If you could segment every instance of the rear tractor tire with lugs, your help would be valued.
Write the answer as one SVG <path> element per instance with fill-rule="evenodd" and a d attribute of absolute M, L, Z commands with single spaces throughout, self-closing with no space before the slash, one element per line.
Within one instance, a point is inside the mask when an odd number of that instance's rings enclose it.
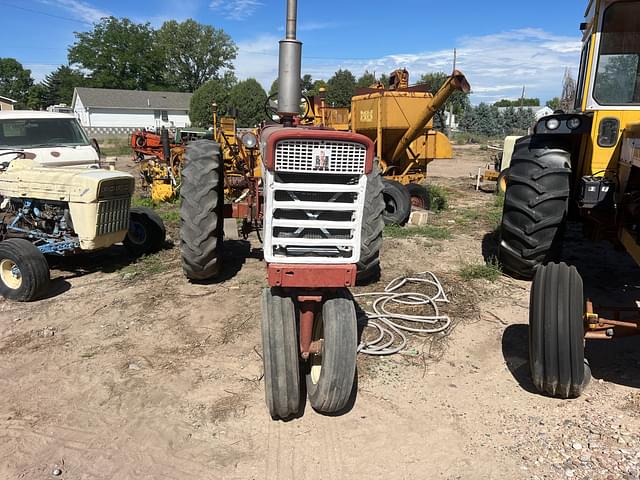
<path fill-rule="evenodd" d="M 357 264 L 357 283 L 360 285 L 371 283 L 379 280 L 380 276 L 380 251 L 383 239 L 384 221 L 383 215 L 385 208 L 385 203 L 383 195 L 383 185 L 382 178 L 379 167 L 376 160 L 374 163 L 373 171 L 368 176 L 366 189 L 361 232 L 361 253 L 359 262 Z"/>
<path fill-rule="evenodd" d="M 182 266 L 185 274 L 190 280 L 201 281 L 211 279 L 220 274 L 221 266 L 223 239 L 224 174 L 219 145 L 209 140 L 198 140 L 189 144 L 186 150 L 186 160 L 182 175 L 182 183 L 180 191 L 181 203 L 180 211 L 181 223 L 180 229 Z"/>
<path fill-rule="evenodd" d="M 514 276 L 527 279 L 532 278 L 538 266 L 556 258 L 559 254 L 561 246 L 563 229 L 567 214 L 570 189 L 571 163 L 570 154 L 562 139 L 558 139 L 551 135 L 534 135 L 518 140 L 509 170 L 500 234 L 501 238 L 499 250 L 500 261 L 505 271 Z"/>

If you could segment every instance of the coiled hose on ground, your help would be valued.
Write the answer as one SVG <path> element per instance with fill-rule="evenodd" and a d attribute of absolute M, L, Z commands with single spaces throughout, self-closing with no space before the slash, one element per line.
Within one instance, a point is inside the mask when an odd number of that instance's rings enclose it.
<path fill-rule="evenodd" d="M 354 298 L 363 298 L 370 297 L 371 311 L 363 311 L 366 316 L 360 319 L 366 321 L 365 329 L 375 329 L 378 333 L 377 337 L 371 340 L 362 340 L 358 348 L 358 352 L 370 355 L 391 355 L 401 351 L 407 346 L 407 336 L 405 332 L 421 334 L 435 334 L 445 331 L 452 323 L 449 317 L 440 313 L 438 304 L 450 303 L 439 280 L 432 272 L 422 272 L 410 277 L 403 276 L 393 279 L 385 288 L 383 292 L 371 292 L 355 294 Z M 392 304 L 408 306 L 422 306 L 428 309 L 430 314 L 413 315 L 389 311 Z M 423 293 L 413 292 L 398 292 L 401 288 L 411 284 L 429 284 L 437 290 L 435 295 L 431 296 Z"/>

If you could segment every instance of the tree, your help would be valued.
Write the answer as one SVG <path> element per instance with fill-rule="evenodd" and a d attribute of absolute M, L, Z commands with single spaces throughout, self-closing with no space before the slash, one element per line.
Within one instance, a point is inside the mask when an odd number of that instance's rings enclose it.
<path fill-rule="evenodd" d="M 561 101 L 562 100 L 558 97 L 554 97 L 554 98 L 546 102 L 546 106 L 550 108 L 555 111 L 556 110 L 560 109 Z"/>
<path fill-rule="evenodd" d="M 314 95 L 315 85 L 318 81 L 314 82 L 310 74 L 305 74 L 301 79 L 301 93 L 307 96 Z M 269 96 L 275 95 L 279 90 L 279 80 L 277 77 L 272 83 L 268 93 Z"/>
<path fill-rule="evenodd" d="M 327 90 L 327 82 L 323 80 L 317 80 L 315 81 L 314 81 L 312 89 L 308 92 L 308 95 L 312 96 L 316 96 L 320 94 L 320 90 L 323 89 Z"/>
<path fill-rule="evenodd" d="M 356 81 L 354 75 L 348 70 L 339 69 L 327 82 L 327 100 L 328 106 L 337 107 L 349 107 L 351 104 L 351 99 L 355 93 Z"/>
<path fill-rule="evenodd" d="M 445 119 L 444 110 L 451 110 L 454 115 L 461 115 L 468 110 L 471 106 L 468 93 L 455 91 L 450 97 L 443 108 L 436 113 L 434 120 L 434 127 L 439 130 L 444 130 L 445 126 Z M 428 90 L 434 94 L 440 89 L 450 76 L 442 72 L 436 72 L 423 75 L 418 82 L 418 84 L 425 85 Z"/>
<path fill-rule="evenodd" d="M 165 69 L 165 83 L 181 91 L 193 92 L 207 81 L 213 78 L 218 78 L 222 69 L 233 70 L 232 60 L 236 58 L 237 48 L 231 37 L 222 30 L 189 19 L 179 23 L 174 20 L 166 21 L 157 32 L 157 38 L 164 55 Z"/>
<path fill-rule="evenodd" d="M 49 104 L 46 99 L 47 95 L 47 91 L 45 87 L 40 83 L 34 85 L 29 89 L 26 103 L 26 107 L 31 110 L 44 110 Z"/>
<path fill-rule="evenodd" d="M 259 83 L 254 79 L 250 78 L 236 84 L 231 91 L 229 95 L 228 104 L 236 110 L 238 127 L 255 127 L 265 119 L 265 112 L 264 108 L 267 98 L 267 94 Z"/>
<path fill-rule="evenodd" d="M 72 101 L 74 88 L 84 86 L 87 81 L 82 73 L 67 66 L 61 66 L 58 69 L 46 76 L 41 85 L 44 89 L 45 94 L 44 99 L 47 106 L 63 103 L 70 105 Z"/>
<path fill-rule="evenodd" d="M 162 52 L 157 45 L 157 35 L 148 22 L 140 25 L 125 18 L 106 17 L 96 24 L 90 32 L 75 32 L 76 42 L 69 48 L 68 55 L 69 63 L 89 72 L 92 86 L 97 87 L 145 90 L 163 88 L 163 76 L 165 68 Z"/>
<path fill-rule="evenodd" d="M 314 84 L 313 80 L 311 75 L 307 74 L 306 74 L 302 77 L 301 82 L 301 88 L 303 95 L 309 95 L 309 93 L 313 90 Z"/>
<path fill-rule="evenodd" d="M 515 107 L 526 106 L 540 106 L 540 98 L 522 98 L 514 100 L 504 99 L 499 101 L 494 104 L 497 107 L 507 107 L 511 106 Z"/>
<path fill-rule="evenodd" d="M 29 90 L 33 84 L 33 80 L 31 77 L 31 71 L 25 68 L 15 58 L 0 58 L 0 95 L 5 96 L 17 101 L 17 108 L 24 108 L 27 103 Z"/>
<path fill-rule="evenodd" d="M 570 69 L 566 68 L 563 84 L 563 91 L 562 96 L 560 100 L 559 108 L 566 112 L 571 111 L 574 107 L 576 99 L 577 91 L 576 81 L 573 78 Z M 632 76 L 631 80 L 629 84 L 633 85 L 634 80 L 635 76 Z"/>
<path fill-rule="evenodd" d="M 236 82 L 235 76 L 230 72 L 226 72 L 223 77 L 209 80 L 195 91 L 190 102 L 190 111 L 189 113 L 191 122 L 194 126 L 205 127 L 211 126 L 213 122 L 212 103 L 215 102 L 218 107 L 218 111 L 221 116 L 230 113 L 229 94 Z"/>
<path fill-rule="evenodd" d="M 356 86 L 359 88 L 368 88 L 373 85 L 377 82 L 375 75 L 367 70 L 366 69 L 362 76 L 357 79 Z"/>

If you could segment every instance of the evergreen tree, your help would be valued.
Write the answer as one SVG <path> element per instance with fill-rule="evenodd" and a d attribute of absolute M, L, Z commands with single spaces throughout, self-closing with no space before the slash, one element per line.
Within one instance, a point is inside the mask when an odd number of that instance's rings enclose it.
<path fill-rule="evenodd" d="M 47 107 L 48 106 L 64 103 L 71 106 L 74 88 L 84 86 L 87 81 L 81 72 L 74 70 L 67 66 L 61 66 L 58 69 L 46 76 L 42 83 L 45 93 L 44 99 Z"/>
<path fill-rule="evenodd" d="M 237 112 L 237 118 L 238 126 L 243 127 L 254 127 L 261 123 L 265 118 L 265 113 L 264 106 L 267 99 L 267 94 L 259 83 L 254 79 L 247 79 L 236 84 L 230 92 L 228 102 Z"/>
<path fill-rule="evenodd" d="M 337 107 L 351 107 L 351 99 L 355 93 L 356 81 L 354 75 L 348 70 L 344 70 L 340 69 L 331 77 L 327 83 L 327 100 L 328 106 Z"/>
<path fill-rule="evenodd" d="M 192 125 L 200 127 L 207 127 L 211 126 L 213 122 L 212 103 L 216 102 L 220 116 L 230 113 L 229 93 L 237 81 L 233 73 L 227 72 L 222 78 L 209 80 L 195 91 L 190 102 L 190 111 L 189 113 Z"/>
<path fill-rule="evenodd" d="M 366 70 L 365 71 L 361 77 L 359 77 L 356 83 L 356 87 L 361 88 L 368 88 L 372 85 L 376 83 L 376 79 L 374 74 L 369 72 L 370 71 Z"/>

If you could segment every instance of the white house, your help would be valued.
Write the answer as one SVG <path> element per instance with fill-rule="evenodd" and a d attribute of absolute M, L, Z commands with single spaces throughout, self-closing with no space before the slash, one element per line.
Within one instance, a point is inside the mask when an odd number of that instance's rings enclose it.
<path fill-rule="evenodd" d="M 83 127 L 93 133 L 128 133 L 138 128 L 183 127 L 190 126 L 189 107 L 192 94 L 190 93 L 109 89 L 77 87 L 74 91 L 71 108 Z"/>

